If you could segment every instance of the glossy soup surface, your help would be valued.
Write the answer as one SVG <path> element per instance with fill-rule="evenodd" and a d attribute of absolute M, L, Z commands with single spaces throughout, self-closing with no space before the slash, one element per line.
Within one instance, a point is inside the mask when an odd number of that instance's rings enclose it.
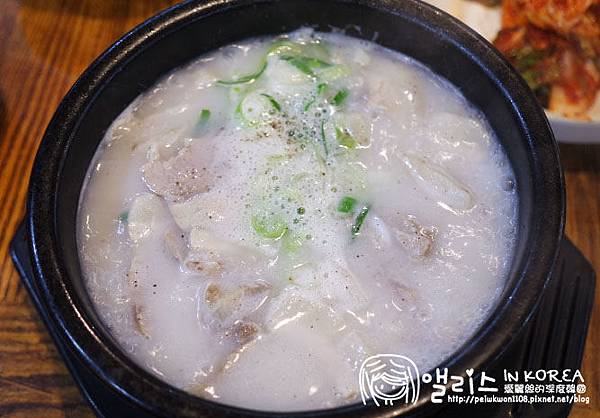
<path fill-rule="evenodd" d="M 130 105 L 111 126 L 98 150 L 81 197 L 78 236 L 80 256 L 89 292 L 101 317 L 127 353 L 141 365 L 168 382 L 187 391 L 228 404 L 264 410 L 300 410 L 331 407 L 360 400 L 358 373 L 362 361 L 373 354 L 394 353 L 410 357 L 423 372 L 446 358 L 472 335 L 488 314 L 505 283 L 515 239 L 517 199 L 511 166 L 486 121 L 452 86 L 412 60 L 374 44 L 341 35 L 302 30 L 283 37 L 251 40 L 219 49 L 168 75 Z"/>

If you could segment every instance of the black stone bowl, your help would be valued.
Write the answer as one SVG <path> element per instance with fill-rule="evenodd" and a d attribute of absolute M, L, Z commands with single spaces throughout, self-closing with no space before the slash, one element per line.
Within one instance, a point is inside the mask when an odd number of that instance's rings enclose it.
<path fill-rule="evenodd" d="M 81 272 L 76 241 L 76 216 L 81 188 L 93 156 L 108 126 L 133 100 L 169 71 L 215 48 L 250 37 L 287 32 L 305 25 L 328 32 L 332 27 L 346 29 L 349 35 L 371 40 L 414 58 L 457 86 L 466 97 L 485 114 L 507 153 L 514 170 L 519 197 L 518 239 L 507 284 L 491 315 L 468 341 L 440 366 L 449 368 L 450 374 L 463 374 L 466 369 L 489 370 L 507 348 L 513 344 L 536 308 L 551 274 L 563 233 L 564 215 L 564 186 L 555 142 L 544 113 L 523 80 L 495 49 L 463 24 L 434 8 L 414 0 L 218 0 L 185 2 L 150 19 L 120 39 L 89 67 L 65 97 L 45 133 L 32 173 L 25 223 L 25 233 L 32 270 L 32 287 L 39 297 L 40 308 L 54 335 L 114 397 L 139 409 L 139 415 L 180 416 L 227 416 L 240 415 L 271 416 L 275 414 L 231 407 L 197 397 L 166 384 L 127 357 L 99 319 L 87 294 Z M 431 387 L 424 387 L 418 403 L 382 408 L 360 403 L 333 409 L 290 414 L 285 416 L 377 416 L 431 414 L 435 409 L 430 400 Z M 469 303 L 469 294 L 460 299 L 448 303 Z"/>

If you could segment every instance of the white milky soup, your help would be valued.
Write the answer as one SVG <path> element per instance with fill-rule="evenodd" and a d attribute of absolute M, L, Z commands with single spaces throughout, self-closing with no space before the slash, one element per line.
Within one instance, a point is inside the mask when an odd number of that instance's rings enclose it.
<path fill-rule="evenodd" d="M 224 47 L 172 72 L 134 101 L 112 124 L 98 150 L 81 197 L 78 232 L 79 252 L 87 287 L 99 315 L 129 356 L 165 381 L 199 396 L 252 409 L 288 411 L 324 408 L 360 401 L 359 368 L 365 358 L 384 352 L 410 357 L 423 373 L 456 351 L 488 316 L 506 281 L 515 241 L 518 199 L 510 163 L 485 119 L 450 84 L 411 59 L 371 43 L 341 35 L 301 30 L 282 37 L 258 39 Z"/>

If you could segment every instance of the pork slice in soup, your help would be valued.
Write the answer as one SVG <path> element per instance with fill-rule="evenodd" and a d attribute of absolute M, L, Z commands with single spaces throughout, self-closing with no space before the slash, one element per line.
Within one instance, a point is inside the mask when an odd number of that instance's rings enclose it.
<path fill-rule="evenodd" d="M 136 362 L 172 385 L 219 402 L 263 410 L 291 411 L 326 408 L 359 401 L 358 373 L 362 362 L 373 354 L 394 353 L 410 357 L 422 371 L 438 365 L 470 337 L 487 316 L 506 282 L 516 233 L 518 203 L 510 163 L 485 119 L 452 85 L 409 58 L 366 41 L 304 29 L 283 36 L 256 39 L 222 48 L 170 73 L 132 103 L 112 124 L 99 148 L 80 199 L 78 243 L 86 284 L 98 313 L 125 350 Z"/>

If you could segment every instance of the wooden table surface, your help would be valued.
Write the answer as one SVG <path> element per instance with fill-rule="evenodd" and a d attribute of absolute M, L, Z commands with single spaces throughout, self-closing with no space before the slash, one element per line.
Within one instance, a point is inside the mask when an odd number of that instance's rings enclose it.
<path fill-rule="evenodd" d="M 44 130 L 63 95 L 91 61 L 119 37 L 138 23 L 174 2 L 166 0 L 0 0 L 0 416 L 35 417 L 87 416 L 91 413 L 67 372 L 32 306 L 9 257 L 9 243 L 23 215 L 28 178 L 34 155 Z M 561 145 L 561 155 L 565 169 L 568 201 L 567 234 L 596 268 L 600 270 L 600 146 Z M 576 405 L 571 417 L 600 417 L 600 285 L 596 293 L 596 302 L 586 346 L 583 372 L 591 399 L 590 405 Z"/>

